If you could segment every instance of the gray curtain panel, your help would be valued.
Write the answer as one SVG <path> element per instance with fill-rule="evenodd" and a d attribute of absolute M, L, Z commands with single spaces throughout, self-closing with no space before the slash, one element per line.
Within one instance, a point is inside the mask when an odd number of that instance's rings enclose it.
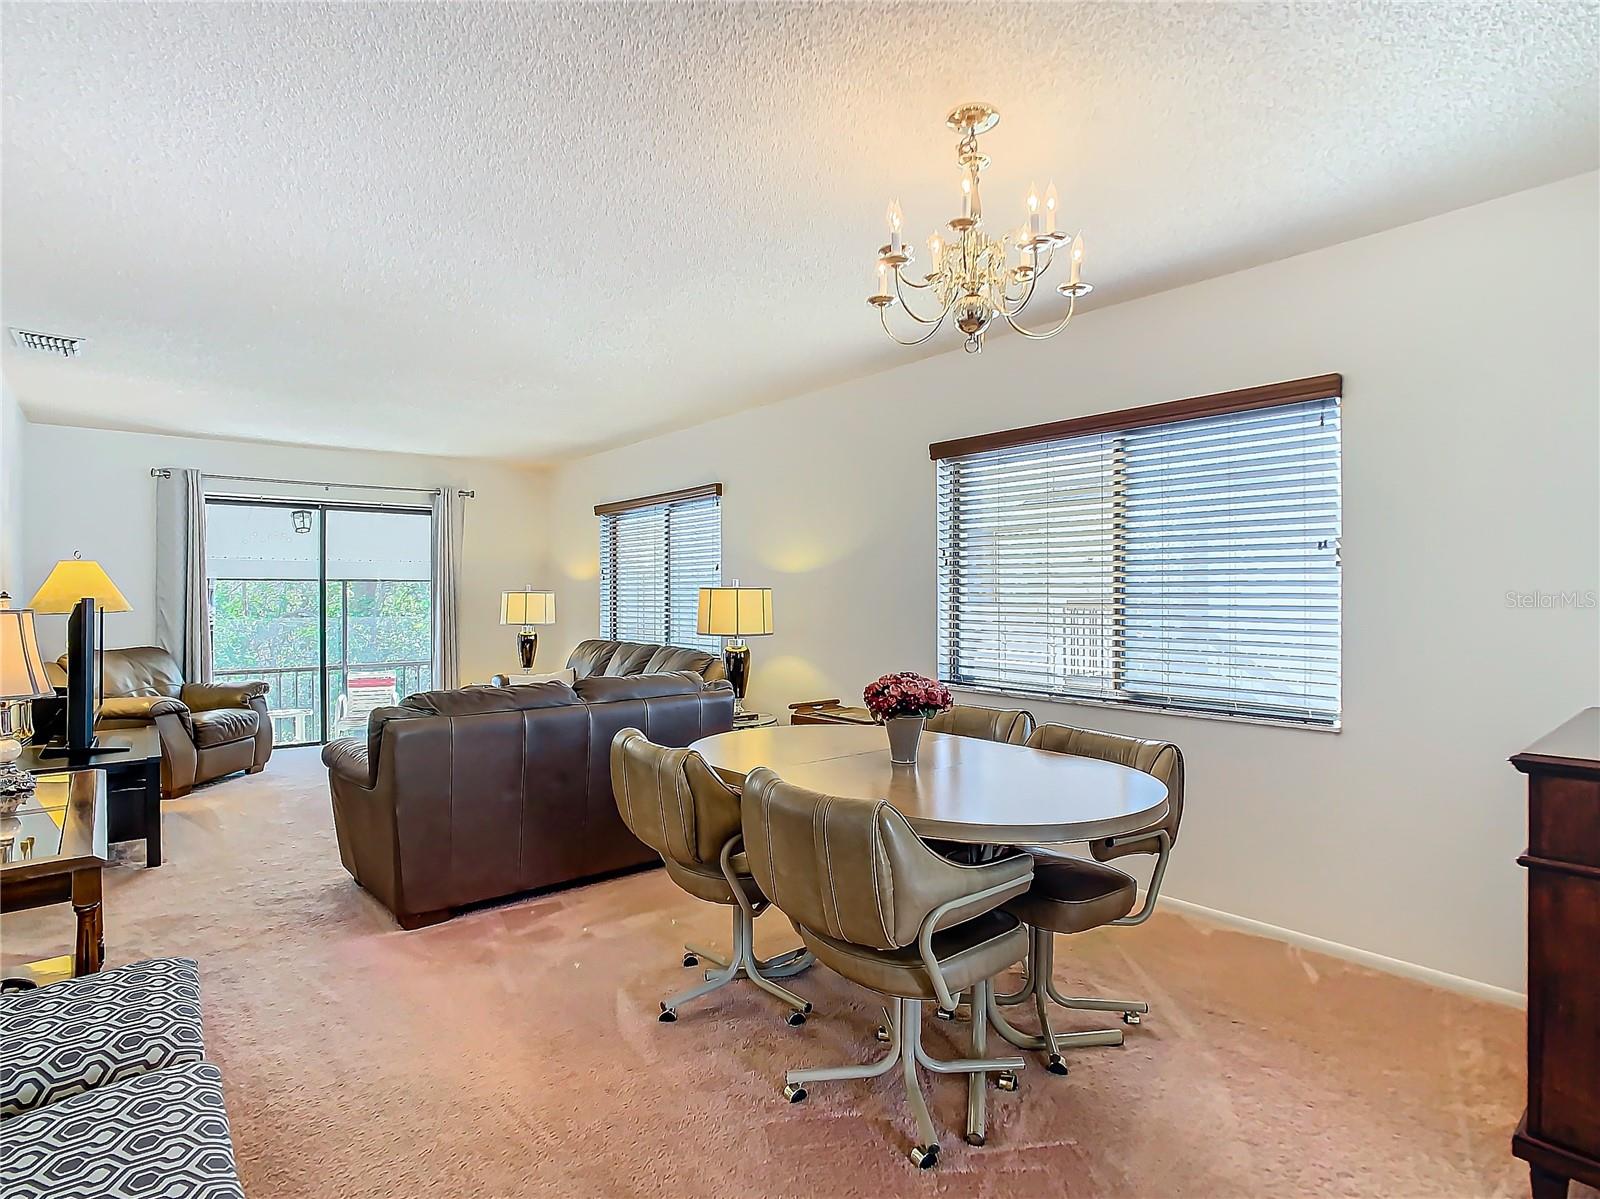
<path fill-rule="evenodd" d="M 433 645 L 434 683 L 437 688 L 456 688 L 459 677 L 458 608 L 457 593 L 462 540 L 464 502 L 454 487 L 440 487 L 433 501 Z"/>
<path fill-rule="evenodd" d="M 156 641 L 181 663 L 187 681 L 210 682 L 212 673 L 209 600 L 206 572 L 205 490 L 201 471 L 173 468 L 166 477 L 157 476 L 156 597 Z"/>

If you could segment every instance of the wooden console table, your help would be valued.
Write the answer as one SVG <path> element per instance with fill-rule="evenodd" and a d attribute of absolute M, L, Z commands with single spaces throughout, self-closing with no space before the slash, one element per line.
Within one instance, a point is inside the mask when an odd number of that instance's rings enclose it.
<path fill-rule="evenodd" d="M 71 902 L 78 921 L 72 971 L 75 976 L 97 972 L 103 960 L 102 869 L 108 864 L 106 794 L 106 775 L 97 769 L 38 777 L 34 794 L 11 816 L 0 817 L 0 912 Z M 55 973 L 54 960 L 29 966 L 37 981 L 46 981 Z"/>
<path fill-rule="evenodd" d="M 1600 708 L 1589 708 L 1510 760 L 1528 779 L 1529 843 L 1518 862 L 1528 869 L 1528 1106 L 1511 1144 L 1515 1155 L 1529 1162 L 1533 1199 L 1563 1199 L 1572 1179 L 1600 1188 Z"/>

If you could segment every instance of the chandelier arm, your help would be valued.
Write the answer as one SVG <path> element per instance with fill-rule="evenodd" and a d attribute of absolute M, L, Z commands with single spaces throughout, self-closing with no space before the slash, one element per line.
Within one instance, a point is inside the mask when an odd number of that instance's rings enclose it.
<path fill-rule="evenodd" d="M 928 340 L 938 332 L 953 305 L 953 301 L 925 333 L 909 340 L 898 337 L 888 325 L 887 320 L 887 305 L 880 307 L 880 320 L 886 333 L 898 344 L 902 346 L 913 346 L 918 345 Z"/>
<path fill-rule="evenodd" d="M 897 269 L 895 273 L 896 296 L 902 308 L 911 319 L 917 323 L 923 325 L 936 324 L 942 321 L 949 310 L 949 306 L 936 318 L 924 318 L 915 313 L 905 299 L 900 290 L 901 277 Z"/>
<path fill-rule="evenodd" d="M 1010 316 L 1020 314 L 1033 295 L 1040 273 L 1036 270 L 1034 274 L 1029 277 L 1025 291 L 1020 297 L 1015 299 L 1002 293 L 1002 302 L 1001 309 L 1002 315 Z M 1010 308 L 1006 308 L 1005 303 L 1013 304 Z"/>
<path fill-rule="evenodd" d="M 902 272 L 900 267 L 895 267 L 897 282 L 902 281 L 908 286 L 918 290 L 926 289 L 932 286 L 935 276 L 931 275 L 927 276 L 924 282 L 919 283 L 908 277 L 903 276 Z"/>
<path fill-rule="evenodd" d="M 1075 298 L 1069 298 L 1068 313 L 1054 327 L 1043 331 L 1030 330 L 1025 328 L 1012 319 L 1012 313 L 1001 312 L 1002 316 L 1014 331 L 1027 338 L 1041 340 L 1051 338 L 1066 328 L 1074 313 L 1075 307 Z"/>

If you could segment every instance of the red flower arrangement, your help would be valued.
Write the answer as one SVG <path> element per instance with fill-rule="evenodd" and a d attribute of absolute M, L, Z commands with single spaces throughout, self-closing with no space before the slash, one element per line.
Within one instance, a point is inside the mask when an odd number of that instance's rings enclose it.
<path fill-rule="evenodd" d="M 863 693 L 864 702 L 873 715 L 881 722 L 902 717 L 930 717 L 951 707 L 954 701 L 944 684 L 912 672 L 900 672 L 885 675 L 866 686 Z"/>

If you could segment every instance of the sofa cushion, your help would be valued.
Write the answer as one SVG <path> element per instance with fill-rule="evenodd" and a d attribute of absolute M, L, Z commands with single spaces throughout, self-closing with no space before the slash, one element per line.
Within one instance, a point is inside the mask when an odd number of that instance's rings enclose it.
<path fill-rule="evenodd" d="M 652 655 L 641 672 L 650 674 L 680 671 L 692 671 L 699 674 L 704 678 L 709 678 L 708 668 L 718 660 L 716 656 L 701 650 L 671 646 L 660 646 Z"/>
<path fill-rule="evenodd" d="M 203 1056 L 199 978 L 195 960 L 162 957 L 0 997 L 0 1121 L 53 1103 L 83 1091 L 178 1063 L 200 1060 Z"/>
<path fill-rule="evenodd" d="M 697 694 L 706 689 L 703 679 L 696 673 L 689 671 L 622 677 L 599 676 L 580 680 L 574 688 L 578 697 L 590 704 Z"/>
<path fill-rule="evenodd" d="M 413 694 L 405 699 L 403 707 L 430 715 L 443 716 L 462 716 L 493 712 L 519 711 L 576 704 L 579 700 L 573 688 L 562 682 L 551 681 L 543 683 L 502 687 L 478 686 Z"/>
<path fill-rule="evenodd" d="M 70 1097 L 52 1106 L 14 1118 L 4 1125 L 6 1150 L 0 1161 L 0 1193 L 14 1199 L 242 1199 L 218 1068 L 208 1062 L 193 1062 L 141 1075 Z"/>
<path fill-rule="evenodd" d="M 133 647 L 124 649 L 107 649 L 102 654 L 104 674 L 103 693 L 107 696 L 128 696 L 155 695 L 178 697 L 185 681 L 180 666 L 166 649 L 158 647 Z M 64 672 L 68 657 L 64 654 L 57 659 L 58 665 Z"/>
<path fill-rule="evenodd" d="M 254 738 L 259 728 L 258 716 L 253 709 L 224 708 L 191 713 L 195 744 L 201 749 Z"/>
<path fill-rule="evenodd" d="M 589 639 L 579 643 L 569 656 L 567 665 L 575 671 L 577 678 L 589 677 L 601 672 L 614 652 L 618 642 L 600 639 Z"/>
<path fill-rule="evenodd" d="M 614 652 L 600 674 L 606 676 L 627 676 L 643 673 L 652 656 L 661 647 L 657 645 L 624 641 L 618 641 Z"/>

